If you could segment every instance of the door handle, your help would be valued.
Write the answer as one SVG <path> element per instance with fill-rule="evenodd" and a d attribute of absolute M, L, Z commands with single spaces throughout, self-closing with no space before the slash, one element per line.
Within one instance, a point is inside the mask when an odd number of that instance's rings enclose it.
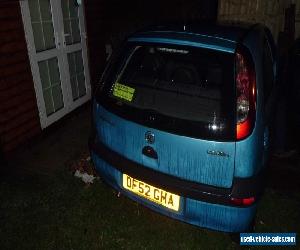
<path fill-rule="evenodd" d="M 142 150 L 142 153 L 146 156 L 154 159 L 158 159 L 158 157 L 157 153 L 153 148 L 149 146 L 145 146 Z"/>

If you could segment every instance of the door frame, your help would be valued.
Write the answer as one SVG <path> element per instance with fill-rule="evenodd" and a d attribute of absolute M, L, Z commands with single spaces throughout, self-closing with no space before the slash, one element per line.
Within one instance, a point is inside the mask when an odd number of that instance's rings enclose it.
<path fill-rule="evenodd" d="M 79 10 L 79 26 L 81 37 L 81 45 L 76 44 L 72 46 L 82 50 L 82 57 L 83 61 L 86 87 L 86 95 L 74 101 L 73 101 L 71 89 L 70 79 L 69 71 L 67 55 L 69 48 L 63 44 L 63 20 L 61 8 L 61 0 L 50 0 L 53 26 L 54 30 L 55 44 L 55 48 L 40 52 L 36 52 L 29 8 L 28 0 L 20 1 L 20 6 L 29 58 L 33 80 L 40 120 L 41 128 L 44 129 L 84 103 L 90 100 L 91 96 L 91 92 L 90 75 L 88 61 L 87 45 L 86 41 L 87 37 L 85 28 L 84 1 L 82 1 L 81 7 Z M 57 57 L 60 75 L 61 85 L 63 96 L 64 107 L 61 109 L 48 116 L 47 115 L 44 101 L 42 85 L 40 76 L 38 62 L 45 57 L 49 58 L 53 57 Z M 55 17 L 52 10 L 60 8 L 57 12 Z M 56 27 L 62 27 L 60 31 L 56 30 Z"/>

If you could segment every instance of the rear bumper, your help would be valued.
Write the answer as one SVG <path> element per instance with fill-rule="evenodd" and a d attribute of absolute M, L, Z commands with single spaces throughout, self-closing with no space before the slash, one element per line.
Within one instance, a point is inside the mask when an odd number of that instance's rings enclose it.
<path fill-rule="evenodd" d="M 99 142 L 95 143 L 92 137 L 89 143 L 92 158 L 97 170 L 105 180 L 107 182 L 116 189 L 133 199 L 159 212 L 171 217 L 199 226 L 227 232 L 242 232 L 247 230 L 254 217 L 256 210 L 256 203 L 249 206 L 235 206 L 230 202 L 232 197 L 239 198 L 254 197 L 258 197 L 262 189 L 262 175 L 251 178 L 243 179 L 235 177 L 231 188 L 219 188 L 188 181 L 149 169 L 118 154 Z M 152 203 L 145 199 L 134 195 L 122 188 L 122 173 L 125 173 L 148 184 L 159 187 L 173 193 L 179 194 L 182 198 L 181 207 L 179 212 L 174 212 L 160 206 Z"/>

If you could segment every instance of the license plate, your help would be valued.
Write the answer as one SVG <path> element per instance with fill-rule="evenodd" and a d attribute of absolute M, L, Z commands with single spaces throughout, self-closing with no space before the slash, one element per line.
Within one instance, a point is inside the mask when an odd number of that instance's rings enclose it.
<path fill-rule="evenodd" d="M 177 195 L 164 190 L 157 187 L 155 187 L 146 183 L 136 179 L 125 174 L 123 174 L 123 187 L 128 190 L 153 202 L 161 205 L 170 209 L 177 211 L 179 210 L 180 200 L 180 196 Z"/>

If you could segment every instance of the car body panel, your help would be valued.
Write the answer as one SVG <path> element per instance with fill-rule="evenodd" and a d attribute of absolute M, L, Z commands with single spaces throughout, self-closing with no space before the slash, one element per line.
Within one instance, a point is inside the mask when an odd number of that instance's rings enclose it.
<path fill-rule="evenodd" d="M 127 40 L 130 42 L 148 42 L 161 43 L 178 45 L 198 47 L 222 51 L 232 53 L 234 52 L 236 46 L 235 42 L 226 39 L 213 37 L 214 36 L 196 34 L 192 33 L 174 32 L 145 32 L 132 37 Z"/>
<path fill-rule="evenodd" d="M 264 34 L 262 30 L 258 30 L 256 35 L 251 36 L 242 43 L 249 49 L 254 61 L 256 76 L 256 109 L 255 126 L 251 135 L 245 139 L 236 143 L 235 171 L 234 176 L 245 178 L 258 174 L 266 165 L 269 154 L 270 135 L 269 131 L 273 121 L 274 113 L 274 107 L 277 97 L 277 87 L 275 86 L 269 99 L 264 104 L 263 75 L 262 44 Z M 270 34 L 266 34 L 266 38 L 271 39 Z M 276 78 L 276 74 L 274 71 L 274 79 Z M 271 40 L 270 44 L 274 43 Z"/>
<path fill-rule="evenodd" d="M 235 142 L 219 142 L 196 139 L 164 132 L 128 121 L 115 115 L 108 111 L 98 104 L 95 105 L 94 112 L 95 121 L 98 138 L 101 142 L 114 151 L 127 158 L 143 165 L 149 168 L 187 180 L 220 187 L 231 187 L 234 169 Z M 155 159 L 145 156 L 142 152 L 143 148 L 148 145 L 145 139 L 145 134 L 150 130 L 155 136 L 155 141 L 151 146 L 157 153 L 159 159 Z M 213 151 L 216 152 L 224 152 L 224 156 L 208 153 Z"/>
<path fill-rule="evenodd" d="M 139 31 L 138 33 L 153 32 L 164 32 L 183 33 L 181 34 L 187 33 L 191 33 L 196 35 L 207 36 L 216 38 L 230 41 L 236 43 L 238 43 L 244 35 L 251 27 L 257 24 L 241 23 L 236 24 L 231 22 L 226 23 L 226 22 L 215 24 L 194 22 L 196 23 L 190 23 L 183 25 L 182 23 L 178 24 L 170 24 L 148 27 Z"/>
<path fill-rule="evenodd" d="M 138 202 L 155 211 L 175 219 L 198 226 L 226 232 L 243 232 L 247 230 L 254 217 L 256 209 L 256 204 L 245 208 L 228 206 L 218 204 L 214 204 L 188 198 L 182 197 L 181 196 L 179 212 L 175 212 L 134 194 L 122 188 L 122 173 L 117 170 L 112 166 L 105 162 L 94 153 L 91 154 L 92 158 L 97 170 L 109 185 L 110 185 L 115 189 L 133 200 Z"/>

